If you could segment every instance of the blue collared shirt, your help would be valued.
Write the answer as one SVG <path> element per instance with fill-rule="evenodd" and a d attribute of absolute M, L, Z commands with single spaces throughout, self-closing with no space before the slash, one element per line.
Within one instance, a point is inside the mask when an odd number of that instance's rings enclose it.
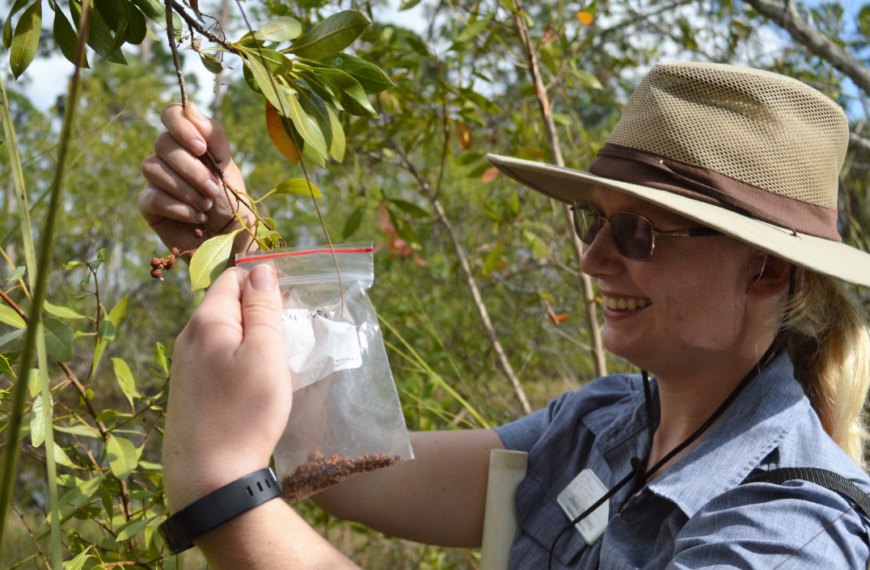
<path fill-rule="evenodd" d="M 825 432 L 793 374 L 792 364 L 785 350 L 754 379 L 693 449 L 631 497 L 629 484 L 610 499 L 610 517 L 604 534 L 590 547 L 574 529 L 564 533 L 555 551 L 553 569 L 650 570 L 678 570 L 702 568 L 757 570 L 817 569 L 867 569 L 870 556 L 870 526 L 841 495 L 809 482 L 793 481 L 780 485 L 762 483 L 739 485 L 750 473 L 784 467 L 817 467 L 841 474 L 866 492 L 870 492 L 870 478 Z M 649 443 L 641 377 L 613 374 L 593 381 L 576 392 L 565 394 L 541 410 L 496 430 L 507 448 L 530 452 L 528 473 L 515 494 L 519 527 L 511 549 L 510 569 L 545 570 L 552 540 L 570 522 L 555 499 L 582 469 L 591 468 L 608 489 L 630 473 L 632 457 L 643 457 Z M 653 382 L 654 409 L 658 410 L 658 394 Z"/>

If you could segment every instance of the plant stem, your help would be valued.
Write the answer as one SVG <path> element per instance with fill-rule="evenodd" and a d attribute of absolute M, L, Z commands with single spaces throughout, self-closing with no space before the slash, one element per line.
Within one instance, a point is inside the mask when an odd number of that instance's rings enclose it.
<path fill-rule="evenodd" d="M 514 15 L 516 25 L 528 62 L 531 76 L 540 107 L 545 129 L 555 164 L 564 168 L 564 161 L 561 151 L 558 136 L 552 115 L 552 109 L 541 76 L 534 47 L 532 44 L 524 16 L 521 12 L 522 8 L 520 0 L 515 0 L 516 11 Z M 578 266 L 581 270 L 581 284 L 589 334 L 592 346 L 591 351 L 595 365 L 595 372 L 598 377 L 607 375 L 604 348 L 597 316 L 597 307 L 591 278 L 583 272 L 580 266 L 582 254 L 582 243 L 573 228 L 572 214 L 568 205 L 564 203 L 562 207 Z"/>
<path fill-rule="evenodd" d="M 183 109 L 188 104 L 188 96 L 179 57 L 175 39 L 175 35 L 172 18 L 173 12 L 172 5 L 170 0 L 165 0 L 166 22 L 166 31 L 180 88 Z"/>
<path fill-rule="evenodd" d="M 476 307 L 489 339 L 521 405 L 525 414 L 530 414 L 532 410 L 522 387 L 509 361 L 493 326 L 475 280 L 466 255 L 442 206 L 429 182 L 420 173 L 409 159 L 402 148 L 393 140 L 389 138 L 389 143 L 401 159 L 402 165 L 417 181 L 428 197 L 436 211 L 439 220 L 446 230 L 452 242 L 464 273 Z"/>

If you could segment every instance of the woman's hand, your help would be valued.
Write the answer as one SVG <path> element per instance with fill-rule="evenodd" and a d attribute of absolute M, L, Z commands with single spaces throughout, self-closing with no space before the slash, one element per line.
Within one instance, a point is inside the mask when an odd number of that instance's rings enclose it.
<path fill-rule="evenodd" d="M 236 208 L 249 227 L 253 226 L 256 217 L 246 205 L 239 206 L 236 199 L 225 191 L 218 176 L 199 159 L 209 150 L 223 172 L 226 182 L 244 198 L 245 187 L 242 175 L 232 159 L 226 135 L 221 124 L 205 117 L 193 103 L 188 103 L 184 110 L 180 104 L 171 104 L 162 111 L 161 119 L 168 132 L 162 133 L 154 143 L 155 154 L 143 160 L 142 173 L 148 182 L 138 197 L 137 204 L 144 218 L 168 248 L 178 247 L 182 252 L 197 249 L 207 237 L 221 233 L 227 233 L 242 227 L 234 215 Z M 234 252 L 244 251 L 250 241 L 250 236 L 244 231 L 237 235 Z M 196 237 L 196 229 L 204 230 L 204 237 Z"/>
<path fill-rule="evenodd" d="M 169 401 L 163 452 L 166 491 L 171 511 L 175 512 L 200 497 L 254 471 L 268 466 L 270 457 L 288 421 L 292 399 L 292 386 L 281 329 L 282 304 L 274 271 L 268 265 L 258 265 L 249 274 L 236 268 L 226 271 L 214 283 L 178 338 L 173 353 Z"/>

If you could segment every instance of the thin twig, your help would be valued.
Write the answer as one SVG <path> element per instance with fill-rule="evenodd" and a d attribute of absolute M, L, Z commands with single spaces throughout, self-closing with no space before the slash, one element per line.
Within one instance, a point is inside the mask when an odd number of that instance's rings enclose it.
<path fill-rule="evenodd" d="M 505 373 L 506 374 L 523 409 L 526 414 L 531 413 L 531 408 L 524 391 L 502 347 L 487 311 L 466 255 L 450 222 L 442 206 L 427 179 L 423 177 L 402 149 L 393 139 L 388 139 L 389 144 L 401 159 L 401 164 L 417 181 L 428 197 L 453 244 L 454 248 L 466 277 L 466 281 L 471 291 L 474 302 L 491 344 Z"/>
<path fill-rule="evenodd" d="M 34 535 L 30 527 L 26 521 L 24 516 L 14 505 L 10 508 L 18 515 L 32 540 L 39 554 L 43 560 L 45 564 L 47 569 L 51 570 L 51 565 L 48 560 L 40 546 L 39 542 Z"/>
<path fill-rule="evenodd" d="M 175 39 L 175 35 L 172 18 L 173 13 L 171 0 L 165 0 L 166 20 L 166 31 L 180 88 L 181 92 L 182 105 L 183 109 L 188 104 L 188 96 L 179 57 Z"/>

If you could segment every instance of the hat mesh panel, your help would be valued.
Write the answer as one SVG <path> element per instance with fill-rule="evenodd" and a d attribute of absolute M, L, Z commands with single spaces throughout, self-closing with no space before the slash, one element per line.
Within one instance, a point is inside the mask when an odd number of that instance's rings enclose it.
<path fill-rule="evenodd" d="M 710 169 L 775 193 L 832 208 L 837 208 L 838 176 L 844 160 L 848 141 L 848 122 L 840 107 L 830 99 L 809 86 L 790 78 L 762 71 L 709 64 L 658 64 L 646 77 L 631 97 L 608 142 L 653 153 Z"/>

